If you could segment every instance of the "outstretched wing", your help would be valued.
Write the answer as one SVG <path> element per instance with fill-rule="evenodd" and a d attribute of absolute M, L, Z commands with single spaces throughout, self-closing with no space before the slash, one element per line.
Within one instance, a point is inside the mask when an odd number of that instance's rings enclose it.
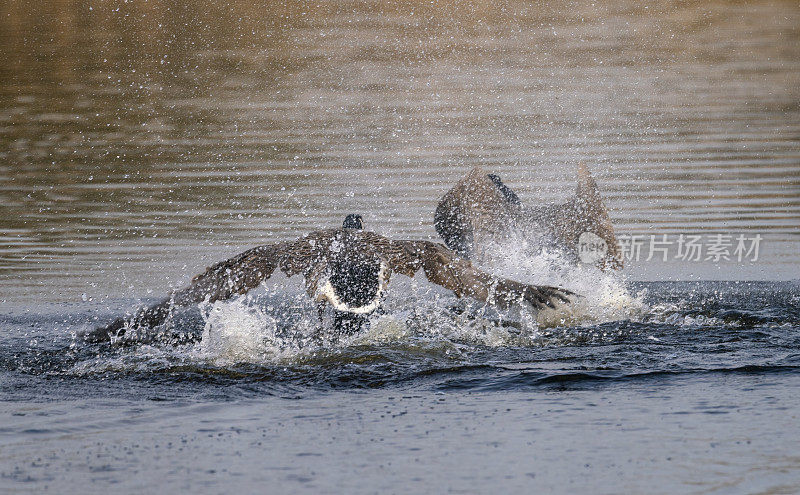
<path fill-rule="evenodd" d="M 228 299 L 239 294 L 243 294 L 256 287 L 271 276 L 277 267 L 288 276 L 319 269 L 320 262 L 324 262 L 325 256 L 329 249 L 332 237 L 328 231 L 318 231 L 292 242 L 269 244 L 253 248 L 229 259 L 215 264 L 202 273 L 193 278 L 189 286 L 175 292 L 170 296 L 151 306 L 140 310 L 131 318 L 118 318 L 109 325 L 99 328 L 84 336 L 84 340 L 97 342 L 110 340 L 112 336 L 120 336 L 128 326 L 139 327 L 155 327 L 167 319 L 173 306 L 184 306 L 207 300 L 211 302 Z"/>
<path fill-rule="evenodd" d="M 504 309 L 522 301 L 526 301 L 536 308 L 555 307 L 556 303 L 570 303 L 569 296 L 576 296 L 573 292 L 565 289 L 551 286 L 529 285 L 512 280 L 493 276 L 474 267 L 470 261 L 459 257 L 452 251 L 441 244 L 428 241 L 391 241 L 391 246 L 384 250 L 393 271 L 411 276 L 422 269 L 429 281 L 453 291 L 457 297 L 468 296 L 484 302 L 488 302 Z"/>
<path fill-rule="evenodd" d="M 227 260 L 214 264 L 204 272 L 194 277 L 189 286 L 174 293 L 172 297 L 173 305 L 186 305 L 203 301 L 207 299 L 211 302 L 227 299 L 235 295 L 244 293 L 255 287 L 271 276 L 280 263 L 285 251 L 285 244 L 271 244 L 253 248 Z"/>

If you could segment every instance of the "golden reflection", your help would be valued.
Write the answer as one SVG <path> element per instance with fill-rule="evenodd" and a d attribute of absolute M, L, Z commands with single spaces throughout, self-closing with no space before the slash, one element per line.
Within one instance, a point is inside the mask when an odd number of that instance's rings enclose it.
<path fill-rule="evenodd" d="M 476 164 L 497 172 L 534 200 L 562 200 L 576 164 L 585 160 L 606 192 L 612 217 L 619 232 L 641 232 L 656 224 L 702 230 L 727 225 L 761 226 L 785 240 L 797 238 L 800 217 L 800 6 L 795 2 L 537 2 L 503 1 L 298 2 L 113 0 L 7 1 L 0 3 L 0 229 L 9 233 L 0 244 L 0 279 L 30 272 L 33 258 L 43 275 L 67 262 L 108 261 L 112 247 L 125 244 L 129 257 L 144 265 L 160 258 L 148 249 L 177 250 L 184 244 L 254 243 L 324 226 L 344 212 L 360 211 L 378 225 L 419 236 L 433 235 L 432 212 L 439 197 L 467 170 Z M 704 222 L 701 208 L 707 204 L 714 212 Z"/>

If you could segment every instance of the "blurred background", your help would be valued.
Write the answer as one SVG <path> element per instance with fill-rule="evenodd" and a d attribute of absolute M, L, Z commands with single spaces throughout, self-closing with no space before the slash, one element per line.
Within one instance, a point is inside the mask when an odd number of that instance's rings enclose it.
<path fill-rule="evenodd" d="M 371 229 L 397 237 L 434 238 L 433 212 L 439 197 L 474 165 L 498 174 L 529 204 L 563 200 L 573 193 L 577 163 L 583 159 L 595 174 L 619 234 L 762 234 L 760 259 L 754 263 L 630 263 L 625 272 L 633 280 L 706 279 L 791 279 L 800 277 L 800 5 L 795 1 L 707 1 L 525 2 L 515 1 L 285 2 L 157 0 L 28 1 L 3 0 L 0 11 L 0 303 L 63 302 L 89 299 L 151 297 L 186 281 L 205 266 L 256 244 L 295 237 L 311 229 L 338 226 L 346 213 L 362 212 Z"/>

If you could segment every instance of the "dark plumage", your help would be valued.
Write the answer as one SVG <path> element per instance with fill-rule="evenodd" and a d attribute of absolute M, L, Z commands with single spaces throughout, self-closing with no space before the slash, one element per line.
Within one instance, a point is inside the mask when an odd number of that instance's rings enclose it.
<path fill-rule="evenodd" d="M 517 205 L 521 205 L 521 201 L 517 195 L 507 185 L 503 183 L 499 176 L 495 174 L 488 174 L 487 176 L 497 187 L 501 192 L 507 201 L 511 204 Z"/>
<path fill-rule="evenodd" d="M 343 223 L 343 228 L 363 229 L 363 220 L 361 215 L 357 214 L 350 214 L 346 216 L 346 217 Z"/>
<path fill-rule="evenodd" d="M 390 276 L 394 272 L 412 277 L 421 269 L 429 281 L 451 290 L 459 297 L 467 296 L 505 309 L 523 300 L 536 308 L 555 307 L 556 302 L 567 303 L 572 292 L 557 287 L 528 285 L 511 280 L 493 276 L 475 268 L 470 261 L 459 257 L 443 245 L 429 241 L 393 240 L 375 233 L 354 228 L 343 228 L 312 232 L 295 241 L 282 242 L 256 247 L 212 266 L 192 280 L 190 285 L 151 307 L 140 310 L 132 319 L 120 318 L 86 336 L 89 341 L 103 341 L 121 333 L 129 326 L 155 327 L 166 319 L 172 306 L 184 306 L 207 300 L 212 302 L 245 293 L 268 279 L 277 268 L 288 276 L 303 274 L 308 295 L 320 304 L 330 303 L 337 312 L 350 315 L 349 319 L 358 320 L 357 316 L 367 315 L 379 307 Z"/>
<path fill-rule="evenodd" d="M 607 245 L 607 255 L 597 263 L 600 268 L 622 269 L 623 260 L 609 215 L 595 182 L 585 164 L 581 163 L 578 168 L 578 185 L 574 197 L 562 204 L 544 204 L 524 205 L 515 193 L 494 174 L 488 174 L 476 167 L 445 194 L 437 206 L 434 218 L 436 230 L 448 246 L 462 256 L 482 261 L 492 257 L 493 250 L 500 244 L 522 237 L 535 246 L 551 246 L 561 249 L 577 262 L 579 237 L 586 231 L 600 237 Z"/>

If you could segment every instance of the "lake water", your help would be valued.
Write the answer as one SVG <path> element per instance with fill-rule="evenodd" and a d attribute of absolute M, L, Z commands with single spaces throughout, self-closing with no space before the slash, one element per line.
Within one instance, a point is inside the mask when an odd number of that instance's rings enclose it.
<path fill-rule="evenodd" d="M 798 399 L 800 372 L 800 9 L 796 2 L 574 2 L 558 4 L 510 2 L 303 2 L 6 1 L 0 7 L 0 379 L 0 491 L 11 493 L 141 491 L 409 492 L 796 493 L 800 490 Z M 501 326 L 494 311 L 464 305 L 419 281 L 393 280 L 386 311 L 365 334 L 323 349 L 305 347 L 291 331 L 307 328 L 314 311 L 295 282 L 279 280 L 248 298 L 179 313 L 172 328 L 204 339 L 88 346 L 72 336 L 159 297 L 213 263 L 253 246 L 339 225 L 346 213 L 361 212 L 369 228 L 395 238 L 436 239 L 432 214 L 440 197 L 474 165 L 499 174 L 528 204 L 563 201 L 572 193 L 578 161 L 586 162 L 599 184 L 618 234 L 646 242 L 620 274 L 549 269 L 538 259 L 521 259 L 488 268 L 532 283 L 558 283 L 588 296 L 563 325 L 535 325 L 523 314 L 517 327 Z M 681 260 L 675 250 L 680 236 L 699 235 L 706 251 L 717 235 L 731 236 L 730 259 Z M 760 239 L 758 258 L 733 255 L 737 236 Z M 647 249 L 665 234 L 670 244 L 667 259 Z"/>

